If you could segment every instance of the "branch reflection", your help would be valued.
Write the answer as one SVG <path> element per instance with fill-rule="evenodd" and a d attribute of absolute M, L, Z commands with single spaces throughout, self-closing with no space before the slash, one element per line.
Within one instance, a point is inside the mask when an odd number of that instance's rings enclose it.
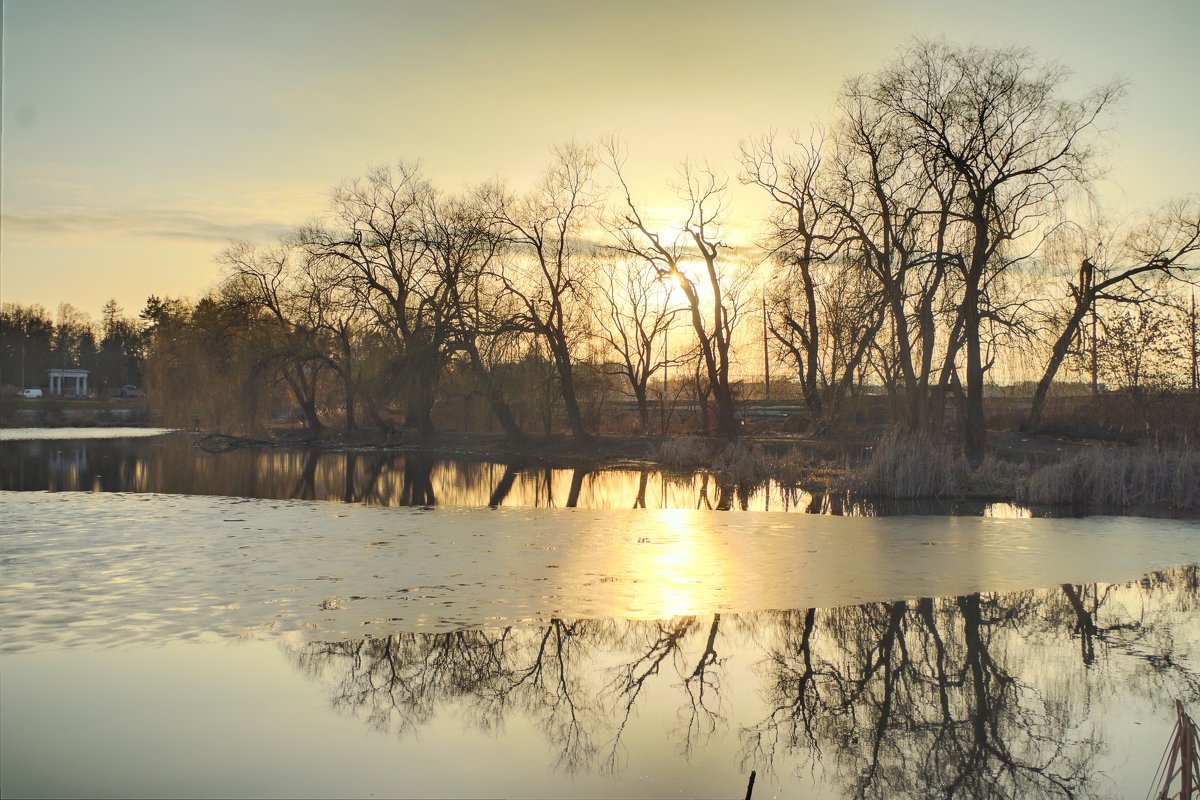
<path fill-rule="evenodd" d="M 482 731 L 499 731 L 510 714 L 535 722 L 560 769 L 621 771 L 631 757 L 622 742 L 644 709 L 683 757 L 697 757 L 714 733 L 738 735 L 741 762 L 728 765 L 731 772 L 819 769 L 846 797 L 1091 797 L 1105 793 L 1093 777 L 1107 734 L 1091 721 L 1097 708 L 1138 698 L 1157 705 L 1164 697 L 1200 702 L 1200 673 L 1184 636 L 1200 606 L 1197 567 L 1170 569 L 1124 585 L 1068 585 L 1046 590 L 876 603 L 853 607 L 675 618 L 663 621 L 551 620 L 539 626 L 433 634 L 405 633 L 340 642 L 315 642 L 290 652 L 301 669 L 330 683 L 334 705 L 360 715 L 374 728 L 411 735 L 443 713 L 462 714 Z M 664 721 L 663 704 L 676 708 L 674 722 Z"/>

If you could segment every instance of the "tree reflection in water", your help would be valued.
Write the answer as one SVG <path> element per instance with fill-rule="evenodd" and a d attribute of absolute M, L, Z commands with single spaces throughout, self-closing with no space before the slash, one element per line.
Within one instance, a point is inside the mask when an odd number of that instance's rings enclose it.
<path fill-rule="evenodd" d="M 243 447 L 214 453 L 194 446 L 189 435 L 173 434 L 141 440 L 117 439 L 12 442 L 0 451 L 0 487 L 12 490 L 138 492 L 309 500 L 334 500 L 377 506 L 537 507 L 624 508 L 690 508 L 729 511 L 764 510 L 867 516 L 894 512 L 983 514 L 986 504 L 931 505 L 882 503 L 848 496 L 845 492 L 814 493 L 772 481 L 752 485 L 731 483 L 708 473 L 682 474 L 631 468 L 589 471 L 440 458 L 420 453 L 359 452 Z"/>
<path fill-rule="evenodd" d="M 849 797 L 1086 797 L 1104 794 L 1093 777 L 1105 734 L 1089 721 L 1095 706 L 1133 696 L 1164 707 L 1176 696 L 1188 703 L 1200 701 L 1200 675 L 1180 634 L 1193 626 L 1199 596 L 1196 566 L 1163 571 L 1127 585 L 1066 585 L 1050 590 L 878 603 L 842 608 L 676 618 L 668 621 L 552 620 L 539 627 L 460 631 L 446 634 L 397 633 L 386 637 L 309 644 L 291 653 L 303 670 L 333 680 L 333 704 L 362 715 L 373 727 L 410 734 L 453 706 L 483 730 L 499 729 L 510 712 L 535 720 L 564 771 L 598 768 L 618 772 L 629 758 L 621 742 L 650 684 L 675 697 L 677 723 L 665 733 L 684 757 L 700 752 L 709 734 L 730 729 L 741 738 L 741 755 L 730 771 L 769 773 L 786 762 L 798 770 L 818 766 Z M 758 687 L 730 687 L 726 661 L 734 653 L 754 660 Z M 747 722 L 734 722 L 733 704 L 762 709 Z"/>
<path fill-rule="evenodd" d="M 1019 644 L 1013 634 L 1031 644 L 1041 634 L 1036 613 L 1050 598 L 1045 594 L 974 595 L 948 599 L 874 604 L 782 619 L 786 645 L 771 652 L 768 695 L 776 708 L 764 721 L 744 733 L 750 754 L 774 756 L 774 747 L 810 749 L 827 763 L 835 763 L 847 797 L 1020 797 L 1089 795 L 1090 765 L 1098 747 L 1097 739 L 1078 728 L 1087 716 L 1087 705 L 1068 692 L 1045 693 L 1019 677 L 1030 671 L 1037 649 Z"/>

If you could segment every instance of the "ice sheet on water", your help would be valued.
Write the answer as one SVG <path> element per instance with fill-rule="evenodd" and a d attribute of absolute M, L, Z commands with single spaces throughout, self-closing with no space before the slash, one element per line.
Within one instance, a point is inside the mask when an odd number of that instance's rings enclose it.
<path fill-rule="evenodd" d="M 0 441 L 72 440 L 138 438 L 158 436 L 175 432 L 175 429 L 163 428 L 117 427 L 106 427 L 104 428 L 14 428 L 0 429 Z"/>
<path fill-rule="evenodd" d="M 2 647 L 11 653 L 48 643 L 105 645 L 190 638 L 210 633 L 251 636 L 255 631 L 305 630 L 326 638 L 495 626 L 552 618 L 660 619 L 687 614 L 844 606 L 874 601 L 1054 586 L 1063 582 L 1123 581 L 1162 567 L 1200 562 L 1200 523 L 1135 518 L 1015 519 L 952 517 L 848 518 L 751 513 L 736 515 L 692 511 L 464 510 L 383 509 L 339 504 L 178 495 L 0 492 L 0 629 L 6 631 Z"/>

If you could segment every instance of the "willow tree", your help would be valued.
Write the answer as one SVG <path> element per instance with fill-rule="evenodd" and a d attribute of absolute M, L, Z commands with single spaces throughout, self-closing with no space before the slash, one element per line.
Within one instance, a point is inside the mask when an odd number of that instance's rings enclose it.
<path fill-rule="evenodd" d="M 513 414 L 495 373 L 494 357 L 489 358 L 499 342 L 512 335 L 515 326 L 511 322 L 514 312 L 493 272 L 493 265 L 503 248 L 502 232 L 492 218 L 485 192 L 476 191 L 464 196 L 430 195 L 421 206 L 421 235 L 445 296 L 446 316 L 452 331 L 449 347 L 452 353 L 463 355 L 481 384 L 494 417 L 511 440 L 522 440 L 524 435 Z"/>
<path fill-rule="evenodd" d="M 938 41 L 916 41 L 888 67 L 853 84 L 852 97 L 885 110 L 900 121 L 921 161 L 952 178 L 957 190 L 949 216 L 950 235 L 960 237 L 962 252 L 954 261 L 963 287 L 959 312 L 965 355 L 966 411 L 963 430 L 965 449 L 972 460 L 982 457 L 986 442 L 983 396 L 985 368 L 982 344 L 982 324 L 989 314 L 987 290 L 1013 260 L 1006 252 L 1033 238 L 1058 210 L 1069 189 L 1092 180 L 1097 170 L 1093 137 L 1099 116 L 1123 92 L 1120 83 L 1108 83 L 1078 98 L 1063 97 L 1067 72 L 1062 66 L 1038 62 L 1029 50 L 961 47 Z"/>
<path fill-rule="evenodd" d="M 334 265 L 342 276 L 341 283 L 350 289 L 374 328 L 387 338 L 392 349 L 397 387 L 404 390 L 406 402 L 405 426 L 425 432 L 433 429 L 432 412 L 443 370 L 452 345 L 454 329 L 449 293 L 437 260 L 430 255 L 428 238 L 423 228 L 422 210 L 436 193 L 415 165 L 401 163 L 394 169 L 383 167 L 372 169 L 365 178 L 348 181 L 334 191 L 332 217 L 327 225 L 313 225 L 301 230 L 298 239 L 313 256 Z"/>
<path fill-rule="evenodd" d="M 253 368 L 247 374 L 242 396 L 253 407 L 262 382 L 269 377 L 278 377 L 288 387 L 305 424 L 312 431 L 324 428 L 318 414 L 318 396 L 322 373 L 330 361 L 319 334 L 302 313 L 306 305 L 298 289 L 298 262 L 304 255 L 285 244 L 275 247 L 260 247 L 248 242 L 234 242 L 219 254 L 217 260 L 225 268 L 226 276 L 219 288 L 224 305 L 230 310 L 240 315 L 247 329 L 255 335 L 255 345 L 248 350 L 253 359 Z"/>

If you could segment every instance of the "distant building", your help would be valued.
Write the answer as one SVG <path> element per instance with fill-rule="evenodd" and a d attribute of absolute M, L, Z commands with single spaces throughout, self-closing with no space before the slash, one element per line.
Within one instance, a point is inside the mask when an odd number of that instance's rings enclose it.
<path fill-rule="evenodd" d="M 48 370 L 49 380 L 49 394 L 59 396 L 69 396 L 86 397 L 88 393 L 88 379 L 91 371 L 82 369 L 63 369 L 53 368 Z"/>

